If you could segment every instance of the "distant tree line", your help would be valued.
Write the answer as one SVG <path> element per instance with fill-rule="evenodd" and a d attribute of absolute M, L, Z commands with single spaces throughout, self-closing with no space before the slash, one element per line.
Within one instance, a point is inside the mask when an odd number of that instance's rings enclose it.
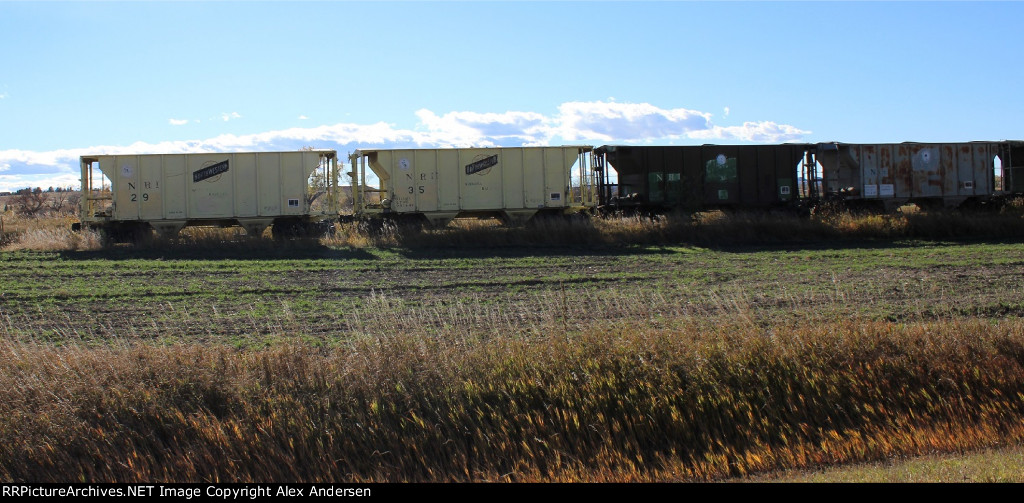
<path fill-rule="evenodd" d="M 16 195 L 33 194 L 43 193 L 68 192 L 74 192 L 75 190 L 72 186 L 62 187 L 55 187 L 51 186 L 44 190 L 40 187 L 31 188 L 29 187 L 17 190 L 14 194 Z"/>
<path fill-rule="evenodd" d="M 12 209 L 17 213 L 26 216 L 41 216 L 47 214 L 73 213 L 77 207 L 80 196 L 72 187 L 51 187 L 45 190 L 39 187 L 33 188 L 24 188 L 16 191 L 11 201 L 1 207 L 5 212 Z"/>

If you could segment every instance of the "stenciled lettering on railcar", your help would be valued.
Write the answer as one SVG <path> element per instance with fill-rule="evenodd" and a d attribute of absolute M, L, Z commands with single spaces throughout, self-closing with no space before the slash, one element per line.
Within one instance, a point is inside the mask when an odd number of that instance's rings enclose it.
<path fill-rule="evenodd" d="M 498 154 L 493 155 L 471 163 L 465 166 L 466 174 L 469 175 L 484 171 L 498 164 Z"/>
<path fill-rule="evenodd" d="M 224 173 L 229 170 L 229 160 L 224 160 L 224 161 L 207 166 L 193 172 L 193 183 L 205 180 Z"/>

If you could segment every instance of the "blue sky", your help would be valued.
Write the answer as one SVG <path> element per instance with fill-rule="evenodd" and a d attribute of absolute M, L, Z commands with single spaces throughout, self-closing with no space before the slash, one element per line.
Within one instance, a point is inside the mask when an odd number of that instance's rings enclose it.
<path fill-rule="evenodd" d="M 1024 104 L 1019 85 L 1024 81 L 1024 37 L 1016 27 L 1024 16 L 1024 4 L 1015 2 L 373 2 L 0 2 L 0 192 L 30 186 L 77 186 L 79 154 L 289 150 L 308 145 L 347 152 L 360 147 L 494 146 L 629 143 L 652 144 L 765 143 L 792 141 L 898 142 L 1020 139 Z"/>

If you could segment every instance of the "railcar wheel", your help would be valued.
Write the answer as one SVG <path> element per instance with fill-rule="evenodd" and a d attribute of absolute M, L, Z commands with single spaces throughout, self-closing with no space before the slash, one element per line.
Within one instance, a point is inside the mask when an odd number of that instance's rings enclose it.
<path fill-rule="evenodd" d="M 274 240 L 279 241 L 304 237 L 307 234 L 305 222 L 298 219 L 288 218 L 290 219 L 279 219 L 274 221 L 271 228 L 271 233 Z"/>
<path fill-rule="evenodd" d="M 101 231 L 107 241 L 117 244 L 146 244 L 152 241 L 153 237 L 153 230 L 148 223 L 142 222 L 119 222 L 108 224 L 102 227 Z"/>

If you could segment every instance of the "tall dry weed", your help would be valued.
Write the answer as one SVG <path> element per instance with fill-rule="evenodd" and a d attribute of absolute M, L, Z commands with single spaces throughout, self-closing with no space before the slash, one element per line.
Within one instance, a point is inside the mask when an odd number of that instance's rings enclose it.
<path fill-rule="evenodd" d="M 268 480 L 439 481 L 624 481 L 707 480 L 783 468 L 800 468 L 923 453 L 956 451 L 1024 439 L 1024 323 L 1011 321 L 902 324 L 862 321 L 766 330 L 745 323 L 659 329 L 637 326 L 523 337 L 482 338 L 449 330 L 437 334 L 365 333 L 332 350 L 288 343 L 257 351 L 239 351 L 222 346 L 72 345 L 60 347 L 6 339 L 0 343 L 0 385 L 8 392 L 0 407 L 0 478 L 16 481 L 264 481 Z"/>
<path fill-rule="evenodd" d="M 459 219 L 441 228 L 419 225 L 363 222 L 336 224 L 330 233 L 301 240 L 288 240 L 292 244 L 310 244 L 318 246 L 363 248 L 376 247 L 433 248 L 462 247 L 550 247 L 656 245 L 678 245 L 721 246 L 775 243 L 798 243 L 852 239 L 926 239 L 1015 238 L 1024 236 L 1024 213 L 1009 204 L 1001 212 L 911 211 L 877 215 L 859 215 L 846 212 L 826 212 L 807 219 L 786 213 L 756 212 L 725 213 L 716 211 L 691 214 L 675 213 L 654 217 L 640 216 L 545 219 L 522 226 L 506 226 L 495 220 Z M 6 236 L 0 244 L 8 249 L 57 250 L 93 250 L 101 246 L 96 234 L 75 238 L 69 231 L 72 217 L 49 217 L 31 218 L 5 218 Z M 234 247 L 273 247 L 282 245 L 270 239 L 270 229 L 259 236 L 247 236 L 241 228 L 215 228 L 196 227 L 183 229 L 173 240 L 157 238 L 135 246 L 164 248 L 170 246 L 199 248 Z"/>
<path fill-rule="evenodd" d="M 48 251 L 82 251 L 97 250 L 102 248 L 102 239 L 99 233 L 89 230 L 84 230 L 80 232 L 74 232 L 67 228 L 39 228 L 25 231 L 13 236 L 9 243 L 3 246 L 3 249 L 12 251 L 21 250 Z"/>

